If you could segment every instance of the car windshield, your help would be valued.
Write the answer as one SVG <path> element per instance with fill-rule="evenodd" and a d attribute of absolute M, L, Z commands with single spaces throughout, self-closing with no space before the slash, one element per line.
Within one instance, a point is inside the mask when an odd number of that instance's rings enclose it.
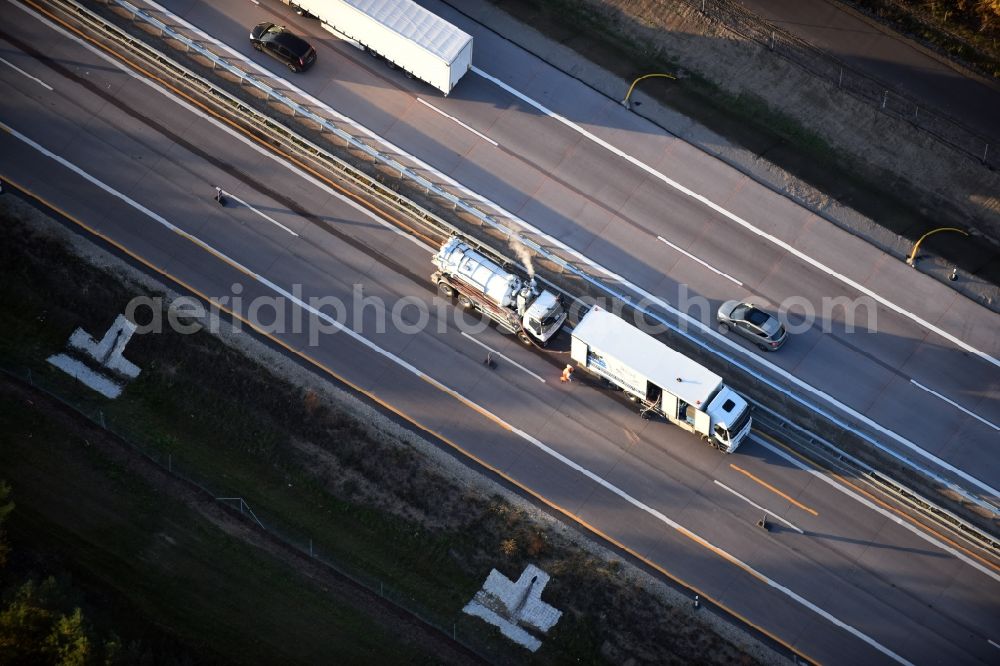
<path fill-rule="evenodd" d="M 541 322 L 541 327 L 548 328 L 555 324 L 558 319 L 559 312 L 553 310 L 546 314 L 543 318 Z"/>

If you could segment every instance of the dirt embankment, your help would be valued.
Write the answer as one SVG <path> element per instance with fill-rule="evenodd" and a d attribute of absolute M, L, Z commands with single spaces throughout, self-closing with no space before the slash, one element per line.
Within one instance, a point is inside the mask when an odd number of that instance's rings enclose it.
<path fill-rule="evenodd" d="M 836 78 L 820 78 L 761 44 L 743 37 L 692 3 L 661 0 L 504 0 L 482 0 L 450 5 L 615 100 L 621 99 L 632 78 L 652 72 L 674 72 L 680 80 L 642 87 L 633 97 L 643 103 L 636 112 L 897 257 L 904 257 L 917 237 L 939 226 L 959 226 L 979 237 L 972 242 L 939 234 L 927 249 L 968 274 L 973 284 L 951 284 L 979 302 L 993 302 L 1000 279 L 1000 175 L 967 154 L 948 147 L 925 132 L 838 88 Z M 782 45 L 787 52 L 798 47 L 791 42 Z"/>
<path fill-rule="evenodd" d="M 762 98 L 770 107 L 791 118 L 869 170 L 872 179 L 888 173 L 903 179 L 918 196 L 920 204 L 933 214 L 945 216 L 974 227 L 995 240 L 1000 239 L 1000 175 L 967 156 L 953 150 L 906 122 L 880 112 L 872 105 L 838 89 L 836 82 L 819 78 L 775 54 L 766 47 L 735 34 L 724 21 L 713 21 L 689 4 L 659 0 L 584 0 L 593 10 L 611 18 L 621 31 L 655 53 L 665 54 L 684 67 L 708 79 L 725 92 L 737 96 L 752 95 Z"/>
<path fill-rule="evenodd" d="M 81 239 L 10 195 L 0 199 L 0 309 L 10 314 L 5 338 L 0 339 L 0 364 L 31 368 L 33 380 L 69 396 L 74 405 L 96 414 L 161 465 L 124 451 L 107 450 L 121 474 L 155 483 L 162 493 L 183 501 L 226 533 L 266 551 L 344 602 L 357 599 L 364 613 L 391 627 L 393 613 L 380 601 L 365 601 L 365 592 L 342 587 L 322 562 L 384 593 L 432 624 L 450 629 L 495 663 L 521 663 L 526 655 L 484 623 L 460 612 L 494 567 L 513 579 L 531 562 L 553 575 L 543 598 L 565 613 L 533 658 L 536 663 L 598 662 L 635 663 L 784 663 L 783 658 L 709 602 L 694 610 L 690 594 L 654 578 L 453 457 L 434 442 L 332 382 L 247 335 L 224 326 L 217 337 L 206 330 L 187 336 L 173 331 L 134 337 L 127 355 L 143 372 L 116 401 L 104 401 L 57 373 L 44 361 L 78 325 L 99 331 L 136 295 L 174 295 L 168 287 Z M 213 498 L 244 496 L 268 529 L 266 534 L 218 509 Z M 411 645 L 433 646 L 434 636 L 402 612 L 400 630 Z M 212 492 L 202 497 L 172 476 L 180 474 Z M 123 446 L 115 437 L 100 446 Z M 324 654 L 338 654 L 334 644 Z"/>

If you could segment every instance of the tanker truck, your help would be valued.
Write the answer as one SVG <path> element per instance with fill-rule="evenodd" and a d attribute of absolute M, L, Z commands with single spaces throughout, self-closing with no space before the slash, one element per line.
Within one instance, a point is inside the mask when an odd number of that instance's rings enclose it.
<path fill-rule="evenodd" d="M 644 417 L 659 414 L 679 427 L 697 434 L 722 451 L 731 454 L 748 435 L 752 422 L 749 406 L 745 399 L 724 384 L 721 377 L 608 311 L 595 307 L 586 313 L 571 333 L 571 357 L 581 368 L 605 380 L 638 404 Z"/>
<path fill-rule="evenodd" d="M 536 343 L 544 347 L 563 325 L 567 316 L 560 297 L 547 290 L 540 291 L 534 278 L 526 279 L 506 270 L 457 236 L 453 236 L 443 244 L 433 260 L 438 269 L 431 277 L 440 294 L 447 298 L 456 297 L 462 307 L 478 310 L 498 324 L 503 331 L 516 334 L 524 344 Z"/>

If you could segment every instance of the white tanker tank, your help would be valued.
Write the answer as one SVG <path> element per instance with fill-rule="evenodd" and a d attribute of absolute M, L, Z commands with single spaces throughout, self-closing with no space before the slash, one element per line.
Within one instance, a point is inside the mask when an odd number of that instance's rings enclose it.
<path fill-rule="evenodd" d="M 439 293 L 446 297 L 456 296 L 461 306 L 477 309 L 500 325 L 506 332 L 515 333 L 525 343 L 535 342 L 544 345 L 561 329 L 567 315 L 560 298 L 546 290 L 539 291 L 535 279 L 526 279 L 506 270 L 459 238 L 453 237 L 446 241 L 434 257 L 434 262 L 439 270 L 432 275 L 432 280 L 438 287 Z"/>

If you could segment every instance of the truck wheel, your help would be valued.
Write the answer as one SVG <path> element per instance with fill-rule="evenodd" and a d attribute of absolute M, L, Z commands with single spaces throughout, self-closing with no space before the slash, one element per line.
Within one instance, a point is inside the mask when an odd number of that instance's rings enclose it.
<path fill-rule="evenodd" d="M 455 292 L 446 282 L 442 281 L 438 283 L 438 291 L 440 295 L 446 298 L 452 298 Z"/>
<path fill-rule="evenodd" d="M 258 51 L 262 51 L 263 49 L 262 45 L 258 42 L 252 42 L 252 45 L 254 49 Z"/>
<path fill-rule="evenodd" d="M 517 336 L 520 341 L 524 344 L 529 346 L 533 343 L 527 333 L 522 330 L 517 332 Z"/>
<path fill-rule="evenodd" d="M 459 294 L 458 298 L 458 302 L 461 307 L 466 308 L 472 308 L 473 304 L 467 296 Z"/>

